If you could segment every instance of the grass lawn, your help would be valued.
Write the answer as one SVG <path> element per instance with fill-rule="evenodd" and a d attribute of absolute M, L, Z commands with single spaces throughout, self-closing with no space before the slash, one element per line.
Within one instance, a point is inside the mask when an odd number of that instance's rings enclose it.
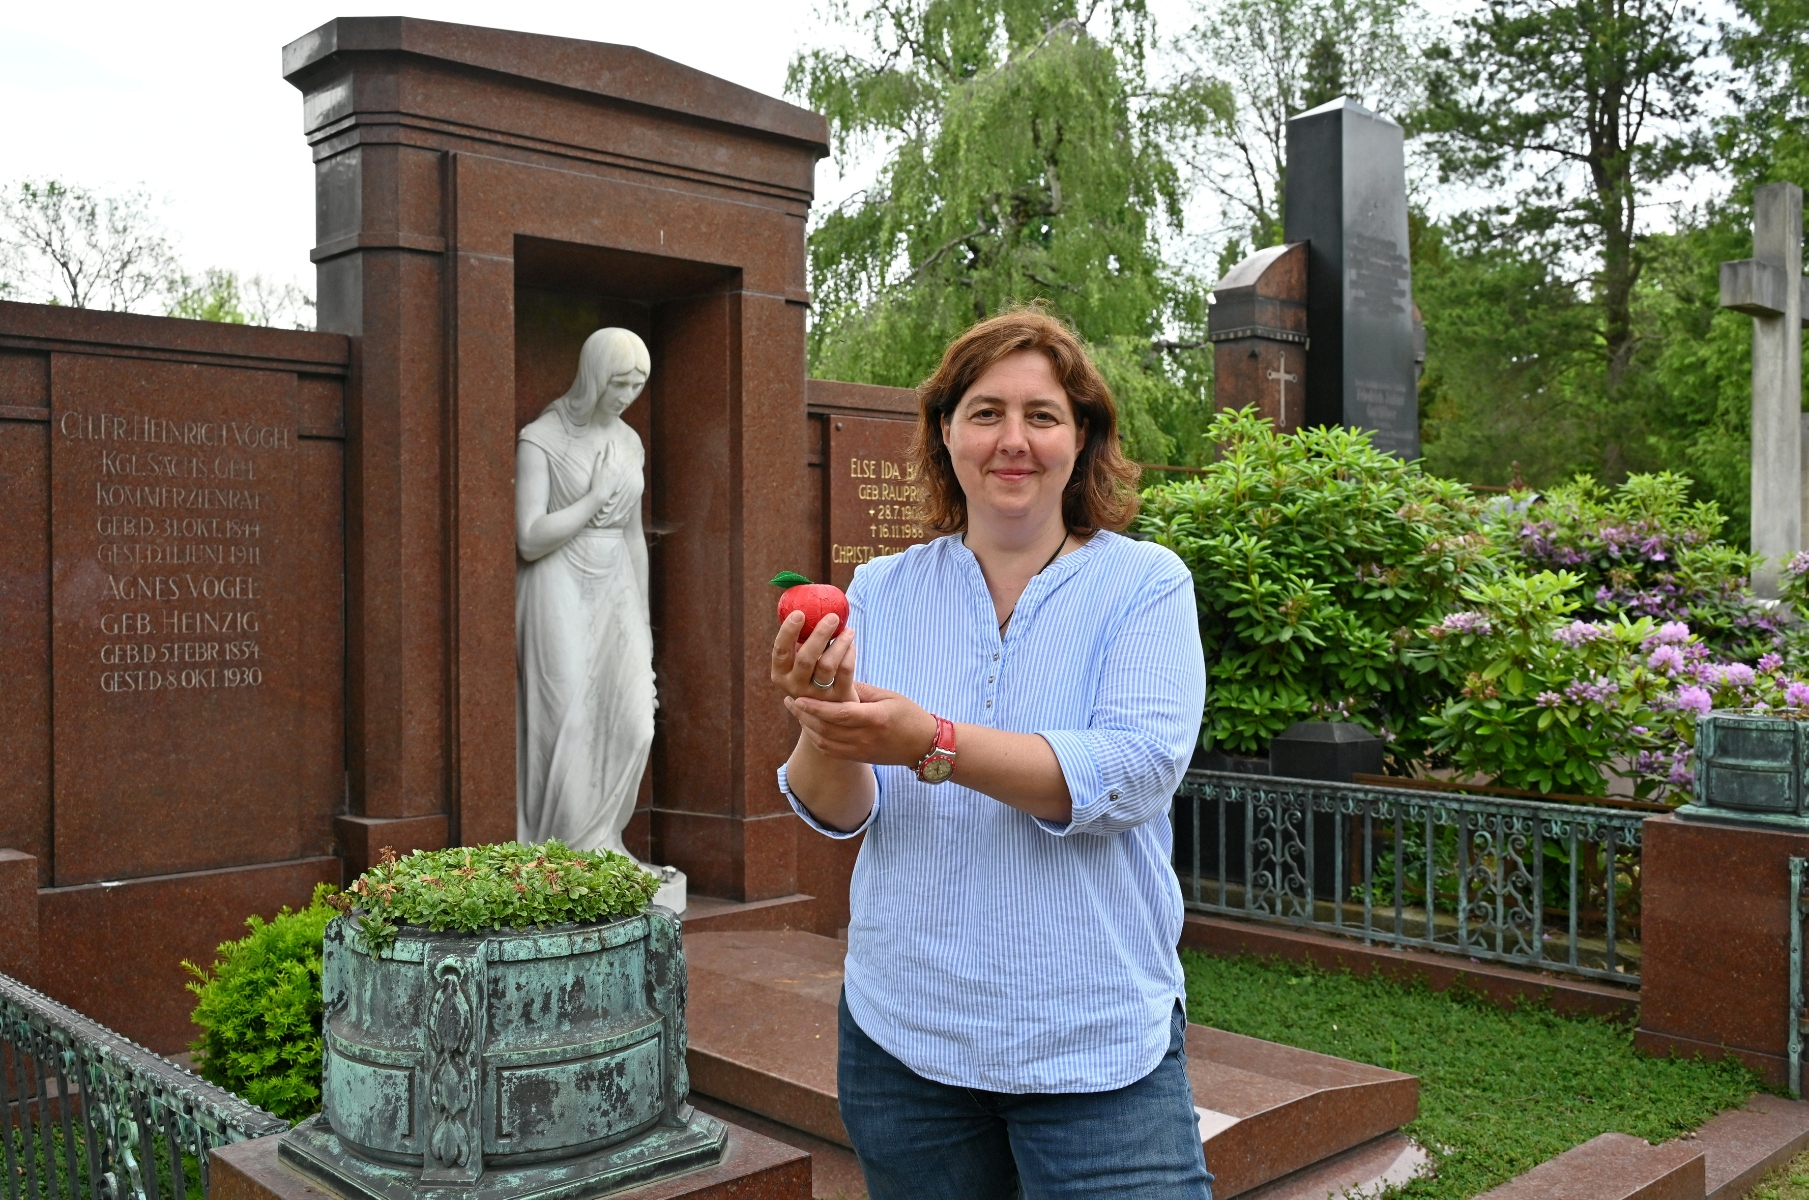
<path fill-rule="evenodd" d="M 1755 1077 L 1736 1064 L 1654 1059 L 1635 1050 L 1629 1030 L 1601 1020 L 1561 1017 L 1534 1006 L 1508 1011 L 1468 994 L 1430 990 L 1269 960 L 1216 958 L 1187 950 L 1181 954 L 1187 980 L 1189 1020 L 1230 1031 L 1414 1074 L 1421 1080 L 1420 1117 L 1405 1131 L 1435 1156 L 1436 1176 L 1414 1182 L 1399 1194 L 1419 1200 L 1466 1200 L 1579 1143 L 1608 1131 L 1629 1133 L 1656 1143 L 1695 1128 L 1720 1109 L 1740 1104 L 1758 1085 Z"/>
<path fill-rule="evenodd" d="M 1746 1200 L 1809 1200 L 1809 1153 L 1805 1153 L 1766 1177 L 1746 1198 Z"/>

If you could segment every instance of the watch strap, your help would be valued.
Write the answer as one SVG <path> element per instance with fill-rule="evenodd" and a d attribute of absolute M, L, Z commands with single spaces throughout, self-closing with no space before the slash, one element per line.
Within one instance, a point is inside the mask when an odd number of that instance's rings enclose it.
<path fill-rule="evenodd" d="M 919 779 L 928 782 L 939 782 L 947 777 L 945 773 L 940 779 L 932 780 L 926 776 L 926 770 L 932 763 L 940 760 L 952 764 L 956 756 L 956 741 L 954 723 L 937 715 L 937 727 L 935 737 L 931 747 L 915 766 L 915 773 Z"/>

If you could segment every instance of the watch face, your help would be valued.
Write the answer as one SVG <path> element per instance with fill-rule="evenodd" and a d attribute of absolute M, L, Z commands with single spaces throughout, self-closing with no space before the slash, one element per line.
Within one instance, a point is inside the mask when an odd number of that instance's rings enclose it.
<path fill-rule="evenodd" d="M 944 781 L 949 778 L 952 772 L 952 762 L 946 758 L 936 757 L 924 764 L 921 770 L 921 777 L 926 783 L 936 784 Z"/>

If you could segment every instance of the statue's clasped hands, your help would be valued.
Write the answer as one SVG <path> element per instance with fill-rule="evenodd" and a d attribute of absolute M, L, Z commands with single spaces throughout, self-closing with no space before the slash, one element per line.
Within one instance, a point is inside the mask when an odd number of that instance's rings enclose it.
<path fill-rule="evenodd" d="M 631 495 L 630 481 L 622 473 L 609 471 L 609 461 L 615 451 L 613 445 L 607 445 L 597 454 L 587 497 L 595 506 L 592 524 L 610 526 L 624 524 Z M 638 495 L 633 498 L 638 502 Z"/>
<path fill-rule="evenodd" d="M 840 618 L 833 613 L 823 617 L 807 637 L 799 641 L 806 617 L 803 612 L 793 612 L 782 622 L 774 643 L 771 671 L 773 683 L 785 693 L 785 707 L 797 719 L 810 746 L 827 757 L 879 765 L 915 765 L 933 744 L 937 730 L 936 718 L 904 695 L 854 680 L 856 653 L 853 632 L 840 630 Z"/>

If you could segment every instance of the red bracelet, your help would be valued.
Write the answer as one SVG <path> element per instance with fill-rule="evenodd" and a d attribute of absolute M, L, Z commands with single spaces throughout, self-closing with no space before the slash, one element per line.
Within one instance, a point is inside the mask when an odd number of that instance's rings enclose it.
<path fill-rule="evenodd" d="M 930 749 L 917 764 L 915 769 L 916 777 L 927 784 L 940 784 L 951 776 L 956 756 L 955 728 L 952 722 L 937 715 L 937 729 L 934 741 Z"/>

